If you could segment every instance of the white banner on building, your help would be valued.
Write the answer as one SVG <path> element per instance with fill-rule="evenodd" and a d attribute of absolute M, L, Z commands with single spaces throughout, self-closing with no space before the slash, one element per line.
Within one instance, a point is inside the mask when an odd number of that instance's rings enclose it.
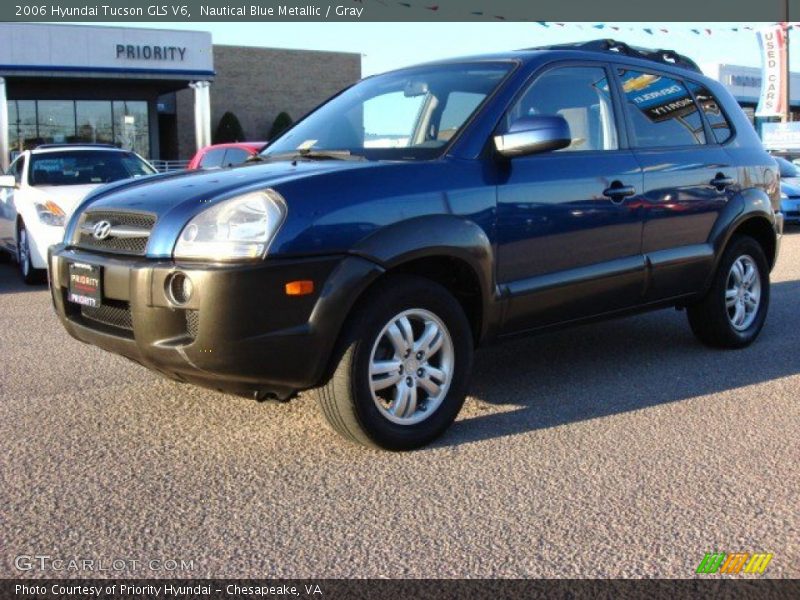
<path fill-rule="evenodd" d="M 785 113 L 785 93 L 788 82 L 786 78 L 787 51 L 786 38 L 786 32 L 781 24 L 760 29 L 757 33 L 762 57 L 762 81 L 760 98 L 755 114 L 760 117 L 781 116 Z"/>

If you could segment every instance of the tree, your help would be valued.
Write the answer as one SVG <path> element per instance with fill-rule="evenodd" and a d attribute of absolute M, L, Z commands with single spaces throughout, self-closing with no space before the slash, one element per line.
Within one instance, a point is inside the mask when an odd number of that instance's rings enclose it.
<path fill-rule="evenodd" d="M 278 137 L 293 124 L 293 120 L 287 112 L 282 112 L 277 115 L 274 121 L 268 136 L 268 141 L 272 141 Z"/>
<path fill-rule="evenodd" d="M 229 111 L 224 113 L 220 120 L 213 137 L 213 143 L 216 144 L 243 141 L 245 137 L 242 127 L 236 115 Z"/>

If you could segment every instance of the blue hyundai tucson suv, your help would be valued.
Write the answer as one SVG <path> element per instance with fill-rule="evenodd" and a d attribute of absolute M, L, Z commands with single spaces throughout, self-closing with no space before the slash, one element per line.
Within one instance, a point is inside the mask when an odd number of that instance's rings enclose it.
<path fill-rule="evenodd" d="M 49 267 L 52 298 L 62 324 L 73 337 L 129 358 L 174 379 L 253 397 L 286 400 L 302 390 L 315 389 L 322 411 L 334 430 L 355 442 L 396 450 L 416 448 L 438 437 L 454 420 L 467 394 L 474 349 L 496 339 L 662 307 L 686 308 L 691 329 L 703 344 L 739 349 L 754 341 L 764 324 L 783 222 L 778 169 L 734 99 L 719 83 L 705 77 L 691 60 L 672 51 L 637 49 L 611 39 L 424 64 L 364 79 L 322 104 L 244 165 L 208 172 L 181 172 L 111 184 L 88 196 L 69 221 L 63 244 L 50 248 Z"/>

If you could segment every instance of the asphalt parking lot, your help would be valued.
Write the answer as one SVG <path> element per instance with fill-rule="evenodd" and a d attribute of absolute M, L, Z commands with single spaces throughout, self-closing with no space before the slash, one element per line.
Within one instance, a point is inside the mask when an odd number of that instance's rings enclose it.
<path fill-rule="evenodd" d="M 350 445 L 329 431 L 309 394 L 285 405 L 265 404 L 168 381 L 134 364 L 73 340 L 63 331 L 50 308 L 47 288 L 22 286 L 11 264 L 0 264 L 0 577 L 75 575 L 79 573 L 15 569 L 15 557 L 22 555 L 138 561 L 106 576 L 331 577 L 691 577 L 706 552 L 773 552 L 766 576 L 800 578 L 800 230 L 784 236 L 782 254 L 773 276 L 772 301 L 767 324 L 758 343 L 743 351 L 712 351 L 695 343 L 683 314 L 672 310 L 530 338 L 487 349 L 478 354 L 471 395 L 456 425 L 433 447 L 407 454 L 382 453 Z M 192 561 L 192 570 L 183 572 L 162 567 L 169 560 Z"/>

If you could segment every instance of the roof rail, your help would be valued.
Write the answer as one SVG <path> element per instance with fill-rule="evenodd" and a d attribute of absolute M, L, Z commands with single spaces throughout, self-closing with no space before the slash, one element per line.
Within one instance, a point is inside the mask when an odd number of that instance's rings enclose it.
<path fill-rule="evenodd" d="M 699 73 L 703 73 L 696 63 L 691 59 L 672 50 L 664 49 L 653 49 L 631 46 L 623 42 L 611 39 L 600 39 L 584 42 L 570 43 L 531 48 L 529 50 L 573 50 L 615 53 L 668 65 L 682 67 Z"/>
<path fill-rule="evenodd" d="M 82 147 L 110 148 L 119 149 L 119 146 L 107 143 L 89 143 L 75 142 L 73 143 L 51 143 L 41 144 L 35 147 L 35 149 L 50 149 L 59 148 Z"/>

